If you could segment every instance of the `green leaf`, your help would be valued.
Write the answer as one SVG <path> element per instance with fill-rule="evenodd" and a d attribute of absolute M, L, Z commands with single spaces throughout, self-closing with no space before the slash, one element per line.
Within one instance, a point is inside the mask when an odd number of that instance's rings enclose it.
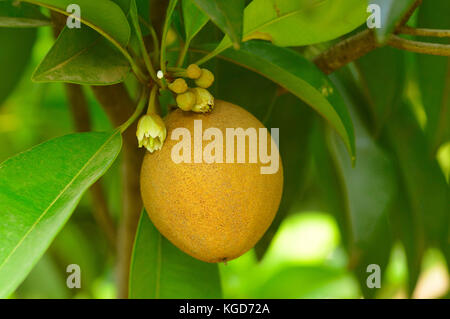
<path fill-rule="evenodd" d="M 198 8 L 194 2 L 194 0 L 182 0 L 182 5 L 184 24 L 186 40 L 189 43 L 202 28 L 208 22 L 209 18 L 203 11 Z"/>
<path fill-rule="evenodd" d="M 110 43 L 98 33 L 93 30 L 88 28 L 76 29 L 70 29 L 66 26 L 60 34 L 54 45 L 41 63 L 34 72 L 32 79 L 37 82 L 67 82 L 79 84 L 94 85 L 110 85 L 124 81 L 130 69 L 130 65 L 120 52 Z"/>
<path fill-rule="evenodd" d="M 372 52 L 361 58 L 355 63 L 360 75 L 363 88 L 354 88 L 363 92 L 367 98 L 373 133 L 376 137 L 381 133 L 384 126 L 388 122 L 393 110 L 401 101 L 403 89 L 405 81 L 405 57 L 404 52 L 393 48 L 385 47 Z M 388 69 L 389 71 L 389 77 L 385 76 Z"/>
<path fill-rule="evenodd" d="M 243 43 L 240 50 L 228 50 L 220 54 L 225 58 L 244 67 L 248 68 L 268 78 L 291 92 L 310 106 L 320 114 L 333 126 L 344 141 L 353 159 L 355 154 L 354 137 L 353 126 L 344 101 L 334 86 L 323 73 L 318 70 L 316 66 L 294 51 L 289 49 L 277 47 L 268 42 L 260 41 L 251 41 Z"/>
<path fill-rule="evenodd" d="M 377 264 L 384 270 L 389 260 L 391 245 L 392 245 L 388 220 L 388 212 L 392 205 L 396 195 L 397 185 L 393 162 L 389 156 L 379 147 L 368 133 L 359 118 L 355 113 L 353 119 L 355 127 L 357 161 L 355 167 L 351 167 L 345 148 L 341 141 L 331 136 L 324 135 L 312 143 L 320 151 L 316 153 L 316 157 L 324 155 L 333 162 L 327 163 L 325 172 L 333 173 L 329 178 L 322 171 L 322 166 L 318 166 L 319 178 L 323 184 L 322 188 L 337 186 L 336 194 L 331 197 L 332 212 L 339 216 L 338 220 L 345 228 L 342 232 L 347 234 L 350 245 L 350 266 L 355 272 L 359 280 L 363 294 L 367 297 L 373 297 L 374 290 L 368 288 L 366 283 L 367 275 L 366 269 L 369 264 Z M 336 84 L 348 104 L 354 106 L 351 99 L 342 83 L 337 78 L 333 77 Z M 322 150 L 324 144 L 329 146 L 328 154 Z M 316 162 L 325 161 L 320 157 Z M 329 183 L 334 181 L 334 185 Z"/>
<path fill-rule="evenodd" d="M 447 242 L 448 238 L 448 234 L 450 199 L 450 189 L 447 183 L 444 175 L 436 159 L 431 157 L 425 151 L 427 148 L 427 141 L 425 136 L 408 105 L 403 104 L 397 111 L 388 128 L 388 140 L 398 161 L 398 165 L 400 172 L 410 205 L 411 210 L 418 219 L 418 223 L 424 226 L 427 240 L 427 244 L 438 245 L 443 242 Z"/>
<path fill-rule="evenodd" d="M 51 140 L 16 156 L 0 164 L 0 297 L 7 297 L 22 281 L 43 254 L 70 216 L 83 194 L 96 180 L 102 176 L 114 161 L 120 151 L 122 139 L 119 130 L 109 133 L 91 133 L 73 134 Z"/>
<path fill-rule="evenodd" d="M 1 45 L 0 54 L 0 74 L 5 75 L 0 80 L 0 106 L 12 91 L 20 80 L 24 72 L 31 57 L 32 49 L 36 40 L 36 29 L 1 28 L 0 29 L 0 41 Z"/>
<path fill-rule="evenodd" d="M 244 12 L 244 20 L 243 41 L 254 39 L 270 40 L 275 45 L 284 47 L 291 46 L 300 46 L 313 44 L 328 41 L 334 39 L 355 29 L 365 21 L 366 17 L 366 4 L 360 0 L 287 0 L 283 1 L 273 0 L 253 0 L 246 8 Z M 232 43 L 229 37 L 225 37 L 214 52 L 218 53 L 230 47 Z"/>
<path fill-rule="evenodd" d="M 50 20 L 40 12 L 38 8 L 34 6 L 25 3 L 21 3 L 13 4 L 10 2 L 0 2 L 0 27 L 36 27 L 50 25 Z"/>
<path fill-rule="evenodd" d="M 376 28 L 375 32 L 378 42 L 384 43 L 394 31 L 398 23 L 404 16 L 412 6 L 416 0 L 404 0 L 400 1 L 396 0 L 368 0 L 368 4 L 376 4 L 380 6 L 381 12 L 381 28 Z"/>
<path fill-rule="evenodd" d="M 77 0 L 76 3 L 81 9 L 81 16 L 80 21 L 86 25 L 92 28 L 111 41 L 122 47 L 126 47 L 130 39 L 131 31 L 128 21 L 120 6 L 109 0 Z M 23 1 L 42 6 L 68 16 L 71 14 L 66 11 L 67 7 L 75 2 L 72 0 L 23 0 Z"/>
<path fill-rule="evenodd" d="M 418 77 L 422 100 L 427 119 L 426 130 L 430 153 L 434 154 L 441 144 L 450 140 L 450 99 L 449 95 L 450 89 L 450 58 L 419 54 L 421 55 L 417 55 L 418 69 Z M 418 22 L 419 27 L 441 29 L 450 29 L 450 20 L 446 14 L 437 14 L 440 12 L 450 12 L 450 1 L 424 1 L 419 9 Z M 439 39 L 433 38 L 421 38 L 420 41 L 439 42 L 445 44 L 450 44 L 450 38 Z"/>
<path fill-rule="evenodd" d="M 130 272 L 130 284 L 129 297 L 140 299 L 148 298 L 155 299 L 173 298 L 178 299 L 188 299 L 221 298 L 221 289 L 218 268 L 217 264 L 211 264 L 202 262 L 189 256 L 181 251 L 173 245 L 159 233 L 150 220 L 146 212 L 143 210 L 137 231 Z"/>
<path fill-rule="evenodd" d="M 243 17 L 245 1 L 243 0 L 229 0 L 225 1 L 219 0 L 192 0 L 196 5 L 208 15 L 211 19 L 228 37 L 234 45 L 235 48 L 238 48 L 242 38 L 243 30 Z"/>

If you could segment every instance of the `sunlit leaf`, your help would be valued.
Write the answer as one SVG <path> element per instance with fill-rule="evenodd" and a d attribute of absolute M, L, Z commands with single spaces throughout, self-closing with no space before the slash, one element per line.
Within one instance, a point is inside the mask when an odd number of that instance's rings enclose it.
<path fill-rule="evenodd" d="M 287 0 L 283 1 L 271 0 L 253 0 L 246 8 L 244 12 L 244 20 L 243 41 L 254 39 L 262 39 L 270 41 L 279 46 L 301 46 L 323 42 L 334 39 L 355 29 L 365 21 L 366 17 L 366 4 L 360 0 Z M 220 52 L 230 47 L 232 43 L 229 37 L 225 37 L 214 52 Z"/>
<path fill-rule="evenodd" d="M 210 298 L 221 298 L 221 288 L 218 268 L 217 264 L 211 264 L 202 262 L 182 252 L 159 233 L 150 220 L 146 212 L 143 211 L 139 224 L 134 248 L 130 273 L 130 282 L 129 297 L 140 299 L 148 298 L 153 299 L 176 298 L 187 299 Z"/>
<path fill-rule="evenodd" d="M 115 159 L 121 148 L 121 136 L 119 130 L 111 133 L 93 133 L 73 134 L 51 140 L 16 156 L 0 164 L 0 297 L 7 297 L 22 281 L 43 254 L 70 216 L 83 194 L 97 179 L 103 175 Z"/>

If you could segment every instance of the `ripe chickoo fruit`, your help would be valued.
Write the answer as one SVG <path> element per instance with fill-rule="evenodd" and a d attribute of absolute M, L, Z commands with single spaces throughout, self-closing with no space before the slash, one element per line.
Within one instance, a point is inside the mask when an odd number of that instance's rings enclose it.
<path fill-rule="evenodd" d="M 186 112 L 178 109 L 170 113 L 165 119 L 168 135 L 161 150 L 152 154 L 148 152 L 145 156 L 141 171 L 141 192 L 145 208 L 154 225 L 167 239 L 184 252 L 200 260 L 207 262 L 224 262 L 237 258 L 252 248 L 264 234 L 274 219 L 281 199 L 283 187 L 283 172 L 280 158 L 279 170 L 273 174 L 261 174 L 260 168 L 266 164 L 261 163 L 259 157 L 256 163 L 249 163 L 249 138 L 246 138 L 245 148 L 246 158 L 245 163 L 226 163 L 226 128 L 254 128 L 257 132 L 264 127 L 255 117 L 242 108 L 233 104 L 217 100 L 213 112 L 205 114 Z M 219 129 L 223 136 L 223 143 L 215 149 L 214 153 L 222 148 L 224 162 L 202 160 L 194 163 L 194 138 L 199 139 L 194 132 L 194 120 L 201 119 L 203 135 L 207 129 Z M 172 152 L 182 155 L 180 149 L 175 146 L 181 143 L 180 131 L 188 132 L 185 142 L 191 142 L 191 153 L 186 154 L 190 161 L 174 161 Z M 201 154 L 205 157 L 211 138 L 203 137 Z M 268 153 L 279 154 L 276 147 L 271 146 L 271 138 L 268 133 L 267 145 Z M 170 138 L 175 131 L 175 138 Z M 196 131 L 198 135 L 198 122 Z"/>

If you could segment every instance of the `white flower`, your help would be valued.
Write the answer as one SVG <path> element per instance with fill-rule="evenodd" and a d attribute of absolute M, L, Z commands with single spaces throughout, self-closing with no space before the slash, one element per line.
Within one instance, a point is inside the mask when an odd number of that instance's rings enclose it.
<path fill-rule="evenodd" d="M 167 131 L 164 123 L 160 116 L 156 114 L 149 114 L 142 116 L 138 123 L 137 131 L 136 135 L 139 143 L 139 147 L 145 147 L 148 151 L 152 153 L 157 150 L 161 149 L 163 145 L 167 135 Z"/>

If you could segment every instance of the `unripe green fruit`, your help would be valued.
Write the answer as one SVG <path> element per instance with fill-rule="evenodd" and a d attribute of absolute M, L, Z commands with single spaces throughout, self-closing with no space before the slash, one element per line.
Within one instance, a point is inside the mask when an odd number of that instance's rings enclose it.
<path fill-rule="evenodd" d="M 188 111 L 192 110 L 192 109 L 196 103 L 196 94 L 191 90 L 187 91 L 187 92 L 177 95 L 176 100 L 177 104 L 180 109 L 184 111 Z"/>
<path fill-rule="evenodd" d="M 184 93 L 188 90 L 188 86 L 185 80 L 181 78 L 178 78 L 173 82 L 168 85 L 169 89 L 175 93 L 178 94 Z"/>
<path fill-rule="evenodd" d="M 195 82 L 198 87 L 205 88 L 205 89 L 210 87 L 213 84 L 214 80 L 214 76 L 211 71 L 210 71 L 206 69 L 202 69 L 202 73 L 201 75 Z"/>
<path fill-rule="evenodd" d="M 188 78 L 193 79 L 197 79 L 202 75 L 202 71 L 199 66 L 195 64 L 190 64 L 186 70 L 186 74 Z"/>

